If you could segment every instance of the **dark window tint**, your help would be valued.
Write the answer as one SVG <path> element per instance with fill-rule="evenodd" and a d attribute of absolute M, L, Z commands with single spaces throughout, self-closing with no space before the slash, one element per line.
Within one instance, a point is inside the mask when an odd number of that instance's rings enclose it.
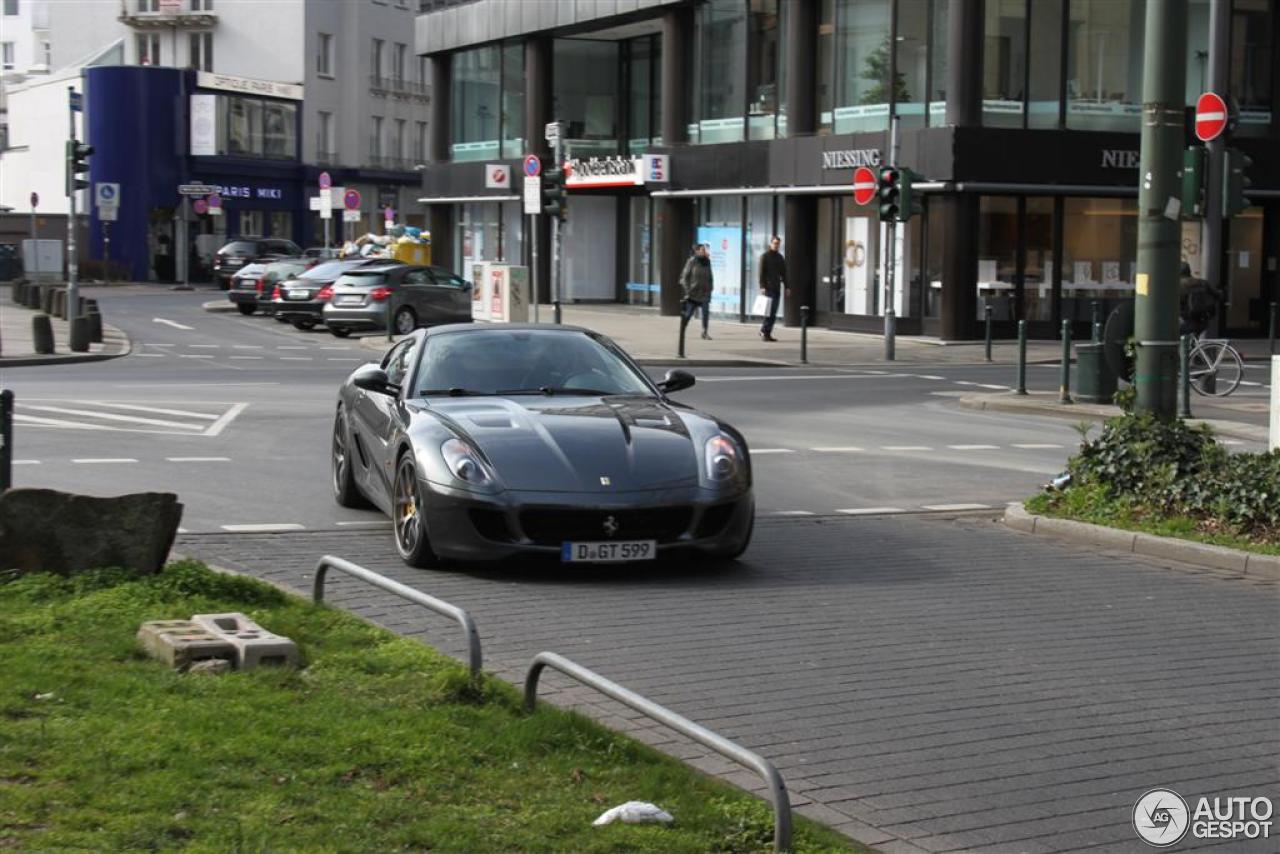
<path fill-rule="evenodd" d="M 342 261 L 322 263 L 309 270 L 301 276 L 301 278 L 319 280 L 333 280 L 352 266 L 350 262 Z"/>
<path fill-rule="evenodd" d="M 463 278 L 442 268 L 432 267 L 430 270 L 437 284 L 460 288 L 466 287 L 467 283 Z"/>
<path fill-rule="evenodd" d="M 385 273 L 353 271 L 343 275 L 335 282 L 335 286 L 362 287 L 369 287 L 386 283 L 388 278 Z"/>

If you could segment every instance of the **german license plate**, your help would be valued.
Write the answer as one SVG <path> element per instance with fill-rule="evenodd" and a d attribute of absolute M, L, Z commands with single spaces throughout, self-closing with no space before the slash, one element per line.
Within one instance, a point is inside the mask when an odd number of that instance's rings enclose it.
<path fill-rule="evenodd" d="M 292 300 L 306 300 L 310 298 L 310 294 L 308 291 L 298 290 L 291 290 L 286 292 L 287 299 Z"/>
<path fill-rule="evenodd" d="M 337 305 L 357 305 L 363 302 L 363 297 L 356 295 L 345 295 L 337 297 L 333 302 Z"/>
<path fill-rule="evenodd" d="M 626 562 L 648 560 L 656 558 L 656 540 L 641 540 L 635 541 L 586 542 L 565 542 L 562 546 L 562 562 Z"/>

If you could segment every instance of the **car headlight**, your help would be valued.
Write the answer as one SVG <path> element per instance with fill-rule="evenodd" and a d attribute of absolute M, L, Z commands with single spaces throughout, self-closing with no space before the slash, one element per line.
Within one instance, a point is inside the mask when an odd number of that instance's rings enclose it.
<path fill-rule="evenodd" d="M 488 467 L 473 448 L 461 439 L 452 438 L 445 441 L 441 446 L 441 453 L 449 470 L 458 480 L 475 487 L 488 487 L 493 485 L 494 479 Z"/>
<path fill-rule="evenodd" d="M 710 437 L 705 444 L 704 455 L 707 478 L 714 482 L 721 483 L 734 480 L 739 474 L 741 461 L 737 447 L 729 439 L 722 435 Z"/>

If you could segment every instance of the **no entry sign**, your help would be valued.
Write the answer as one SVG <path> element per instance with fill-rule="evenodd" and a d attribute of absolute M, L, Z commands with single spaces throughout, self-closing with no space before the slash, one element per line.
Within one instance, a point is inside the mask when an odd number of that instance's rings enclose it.
<path fill-rule="evenodd" d="M 1198 139 L 1205 142 L 1218 138 L 1223 132 L 1228 122 L 1229 115 L 1227 105 L 1219 95 L 1211 92 L 1206 92 L 1199 97 L 1196 103 L 1195 132 Z"/>
<path fill-rule="evenodd" d="M 861 206 L 869 203 L 875 198 L 878 186 L 877 175 L 871 168 L 863 166 L 856 169 L 853 176 L 854 201 Z"/>

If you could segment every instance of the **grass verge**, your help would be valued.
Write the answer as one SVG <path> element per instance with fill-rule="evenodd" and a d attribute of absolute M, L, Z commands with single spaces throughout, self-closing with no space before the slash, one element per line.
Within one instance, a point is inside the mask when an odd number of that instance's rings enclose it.
<path fill-rule="evenodd" d="M 340 611 L 314 606 L 254 580 L 214 573 L 199 563 L 184 561 L 143 579 L 120 570 L 98 570 L 67 578 L 40 574 L 3 580 L 0 592 L 0 845 L 36 850 L 347 851 L 430 850 L 434 851 L 741 852 L 771 850 L 772 810 L 765 804 L 580 716 L 545 707 L 524 716 L 515 689 L 489 677 L 473 684 L 462 665 L 414 641 L 403 639 Z M 133 637 L 142 621 L 238 610 L 299 644 L 305 667 L 237 672 L 217 677 L 177 674 L 140 653 Z M 652 801 L 676 816 L 674 825 L 590 825 L 606 808 L 634 799 Z M 796 851 L 863 851 L 835 832 L 796 817 Z"/>

